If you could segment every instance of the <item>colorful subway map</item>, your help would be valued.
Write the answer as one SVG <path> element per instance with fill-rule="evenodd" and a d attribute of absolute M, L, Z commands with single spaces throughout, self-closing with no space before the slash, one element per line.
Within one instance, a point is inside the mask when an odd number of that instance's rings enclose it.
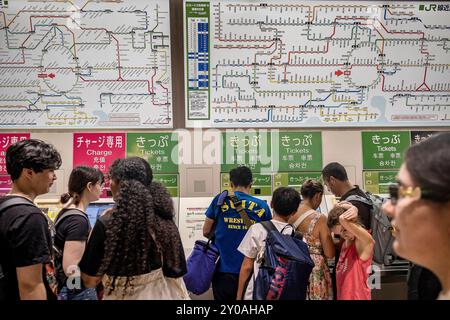
<path fill-rule="evenodd" d="M 212 1 L 185 1 L 186 121 L 188 127 L 331 127 L 450 126 L 450 2 L 372 1 Z"/>
<path fill-rule="evenodd" d="M 169 2 L 164 0 L 51 1 L 0 0 L 0 126 L 16 128 L 172 128 L 172 101 Z"/>

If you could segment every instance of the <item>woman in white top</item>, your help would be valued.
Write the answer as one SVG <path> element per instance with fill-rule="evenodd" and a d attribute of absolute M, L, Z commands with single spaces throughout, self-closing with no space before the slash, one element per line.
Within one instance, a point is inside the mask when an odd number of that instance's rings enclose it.
<path fill-rule="evenodd" d="M 324 189 L 322 184 L 316 180 L 309 179 L 302 185 L 301 194 L 303 199 L 295 215 L 292 216 L 289 221 L 295 227 L 298 232 L 302 233 L 309 248 L 311 257 L 315 264 L 310 276 L 310 281 L 307 298 L 310 300 L 333 300 L 333 295 L 332 280 L 326 260 L 335 257 L 335 247 L 327 223 L 326 217 L 322 214 L 316 211 L 322 200 Z"/>

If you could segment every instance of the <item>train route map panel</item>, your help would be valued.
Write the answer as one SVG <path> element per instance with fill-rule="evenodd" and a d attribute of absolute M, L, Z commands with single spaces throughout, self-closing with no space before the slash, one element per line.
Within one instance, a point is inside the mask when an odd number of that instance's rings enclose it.
<path fill-rule="evenodd" d="M 450 2 L 378 1 L 225 1 L 186 1 L 184 5 L 184 18 L 186 102 L 186 127 L 365 127 L 450 126 Z"/>
<path fill-rule="evenodd" d="M 0 0 L 0 126 L 15 128 L 148 128 L 173 128 L 172 101 L 169 2 L 164 0 L 52 1 Z"/>

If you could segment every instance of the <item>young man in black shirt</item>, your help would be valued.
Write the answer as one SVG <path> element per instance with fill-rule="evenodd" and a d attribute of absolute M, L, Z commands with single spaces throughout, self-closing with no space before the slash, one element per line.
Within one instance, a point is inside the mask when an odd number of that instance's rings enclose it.
<path fill-rule="evenodd" d="M 46 280 L 46 265 L 51 261 L 52 243 L 47 218 L 38 207 L 33 204 L 34 199 L 39 195 L 47 193 L 56 179 L 55 170 L 61 166 L 61 156 L 51 145 L 39 140 L 31 139 L 18 142 L 10 146 L 6 153 L 6 163 L 7 171 L 13 182 L 12 190 L 7 196 L 0 198 L 0 205 L 10 199 L 16 198 L 30 204 L 18 204 L 7 208 L 0 213 L 0 264 L 3 270 L 5 287 L 3 293 L 7 300 L 42 300 L 54 298 Z"/>
<path fill-rule="evenodd" d="M 357 195 L 367 199 L 365 192 L 356 185 L 353 185 L 349 180 L 345 169 L 340 163 L 333 162 L 326 165 L 322 171 L 322 175 L 324 183 L 330 192 L 334 194 L 336 197 L 340 197 L 340 201 L 344 201 L 352 195 Z M 350 200 L 349 202 L 353 204 L 358 210 L 358 217 L 360 221 L 366 229 L 370 229 L 371 215 L 371 206 L 368 205 L 357 200 Z"/>

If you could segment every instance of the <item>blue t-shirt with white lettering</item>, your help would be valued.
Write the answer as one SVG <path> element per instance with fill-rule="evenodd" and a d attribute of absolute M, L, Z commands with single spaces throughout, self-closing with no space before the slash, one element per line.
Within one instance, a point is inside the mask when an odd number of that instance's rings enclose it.
<path fill-rule="evenodd" d="M 211 203 L 205 214 L 210 219 L 216 220 L 215 233 L 215 243 L 220 253 L 220 258 L 218 268 L 219 272 L 239 274 L 243 259 L 243 255 L 237 249 L 247 231 L 245 224 L 241 217 L 235 208 L 233 203 L 228 197 L 221 207 L 217 206 L 218 194 Z M 255 223 L 267 220 L 271 220 L 272 217 L 270 209 L 265 201 L 242 192 L 236 191 L 235 194 L 238 199 L 242 201 L 242 206 L 252 222 Z"/>

